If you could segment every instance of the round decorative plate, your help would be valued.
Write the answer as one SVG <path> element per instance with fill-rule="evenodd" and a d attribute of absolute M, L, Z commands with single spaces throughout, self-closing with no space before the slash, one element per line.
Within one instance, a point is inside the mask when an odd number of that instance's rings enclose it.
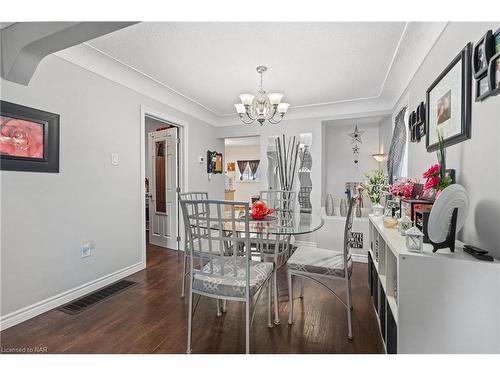
<path fill-rule="evenodd" d="M 463 226 L 468 212 L 469 204 L 469 199 L 466 191 L 462 185 L 454 184 L 444 189 L 438 197 L 432 207 L 429 217 L 427 228 L 429 239 L 435 243 L 439 243 L 445 241 L 448 235 L 452 215 L 454 208 L 458 208 L 457 226 L 456 227 L 457 233 Z"/>

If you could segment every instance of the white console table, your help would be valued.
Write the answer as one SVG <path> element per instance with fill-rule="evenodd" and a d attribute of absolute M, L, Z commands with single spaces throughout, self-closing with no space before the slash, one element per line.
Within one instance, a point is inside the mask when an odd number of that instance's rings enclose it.
<path fill-rule="evenodd" d="M 490 262 L 479 261 L 462 250 L 462 243 L 457 241 L 454 254 L 448 249 L 440 249 L 437 253 L 432 253 L 432 245 L 424 243 L 422 254 L 407 251 L 404 237 L 399 234 L 396 229 L 385 228 L 381 217 L 376 217 L 371 215 L 369 219 L 369 232 L 370 240 L 368 278 L 374 305 L 379 320 L 381 333 L 388 353 L 500 353 L 500 261 Z"/>

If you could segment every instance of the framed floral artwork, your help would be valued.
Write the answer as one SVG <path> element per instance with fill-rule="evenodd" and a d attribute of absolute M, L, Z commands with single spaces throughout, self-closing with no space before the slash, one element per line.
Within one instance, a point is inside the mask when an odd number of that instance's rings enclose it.
<path fill-rule="evenodd" d="M 11 171 L 38 172 L 59 173 L 59 115 L 52 113 L 4 101 L 0 101 L 0 169 Z"/>

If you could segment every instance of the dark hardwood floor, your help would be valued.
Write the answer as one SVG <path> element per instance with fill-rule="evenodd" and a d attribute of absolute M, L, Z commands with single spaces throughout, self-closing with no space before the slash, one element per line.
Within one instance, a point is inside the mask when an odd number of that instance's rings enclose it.
<path fill-rule="evenodd" d="M 185 353 L 186 347 L 188 298 L 179 298 L 180 284 L 179 273 L 182 266 L 182 254 L 148 245 L 147 258 L 147 269 L 127 277 L 138 284 L 92 307 L 78 315 L 69 315 L 57 310 L 52 310 L 0 333 L 2 352 L 12 348 L 32 347 L 45 348 L 48 353 Z M 383 346 L 367 285 L 367 264 L 355 263 L 352 282 L 353 296 L 353 341 L 347 339 L 347 321 L 345 309 L 330 293 L 310 281 L 304 280 L 304 299 L 295 299 L 294 322 L 292 326 L 287 325 L 287 303 L 288 299 L 285 267 L 280 272 L 280 307 L 281 325 L 267 328 L 267 295 L 263 293 L 258 304 L 254 323 L 251 330 L 251 353 L 383 353 Z M 193 322 L 193 353 L 244 353 L 244 311 L 242 303 L 228 302 L 228 310 L 221 318 L 215 315 L 215 301 L 202 297 L 199 302 Z M 338 289 L 342 296 L 346 292 L 343 283 L 339 282 Z"/>

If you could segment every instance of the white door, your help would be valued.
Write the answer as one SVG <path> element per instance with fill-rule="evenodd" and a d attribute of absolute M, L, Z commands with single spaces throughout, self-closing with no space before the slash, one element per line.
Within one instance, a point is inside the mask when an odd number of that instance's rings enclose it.
<path fill-rule="evenodd" d="M 174 127 L 149 133 L 149 148 L 150 168 L 151 182 L 150 180 L 149 209 L 150 215 L 149 220 L 150 224 L 149 235 L 149 240 L 151 244 L 176 250 L 178 250 L 178 226 L 177 205 L 178 199 L 177 195 L 178 175 L 177 152 L 177 128 Z"/>

